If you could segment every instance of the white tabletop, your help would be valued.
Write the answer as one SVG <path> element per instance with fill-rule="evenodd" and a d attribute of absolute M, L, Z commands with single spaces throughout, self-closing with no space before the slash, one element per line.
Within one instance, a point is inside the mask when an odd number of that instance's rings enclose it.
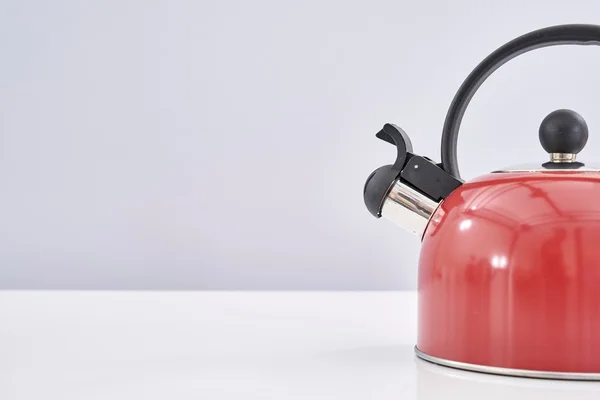
<path fill-rule="evenodd" d="M 509 378 L 459 371 L 433 365 L 415 358 L 413 351 L 416 334 L 416 294 L 410 292 L 66 292 L 0 292 L 0 399 L 112 399 L 245 399 L 392 399 L 396 400 L 459 399 L 600 399 L 600 383 L 547 381 L 521 378 Z"/>

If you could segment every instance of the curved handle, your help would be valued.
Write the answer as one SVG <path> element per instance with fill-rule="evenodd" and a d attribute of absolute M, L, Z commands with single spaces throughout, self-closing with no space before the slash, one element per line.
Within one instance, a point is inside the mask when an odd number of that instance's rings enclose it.
<path fill-rule="evenodd" d="M 499 48 L 487 57 L 473 70 L 460 87 L 453 100 L 447 113 L 442 133 L 441 154 L 442 166 L 445 171 L 460 179 L 460 175 L 457 160 L 457 147 L 458 133 L 464 113 L 472 97 L 484 81 L 497 69 L 505 63 L 519 55 L 538 48 L 564 44 L 577 44 L 581 45 L 600 44 L 600 25 L 571 24 L 550 27 L 530 32 L 507 43 Z"/>

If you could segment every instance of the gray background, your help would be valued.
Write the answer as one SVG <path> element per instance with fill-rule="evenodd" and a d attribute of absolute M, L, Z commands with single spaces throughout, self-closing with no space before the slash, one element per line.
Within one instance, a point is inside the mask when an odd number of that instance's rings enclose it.
<path fill-rule="evenodd" d="M 341 1 L 179 1 L 115 0 L 105 1 L 0 1 L 0 288 L 135 289 L 402 289 L 415 287 L 419 240 L 388 222 L 372 219 L 361 202 L 363 181 L 374 168 L 393 160 L 394 150 L 373 137 L 384 122 L 395 122 L 410 133 L 416 152 L 439 159 L 440 132 L 447 107 L 460 83 L 480 60 L 503 43 L 530 30 L 561 23 L 600 23 L 599 1 Z M 465 117 L 459 147 L 461 169 L 466 179 L 509 164 L 546 159 L 537 141 L 537 125 L 548 112 L 563 107 L 576 109 L 587 119 L 592 136 L 581 157 L 591 161 L 600 151 L 600 47 L 562 47 L 538 50 L 511 62 L 490 78 L 479 91 Z"/>

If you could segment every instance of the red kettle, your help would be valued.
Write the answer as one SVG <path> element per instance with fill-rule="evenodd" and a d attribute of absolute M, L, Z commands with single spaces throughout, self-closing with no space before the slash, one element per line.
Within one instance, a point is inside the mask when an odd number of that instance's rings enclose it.
<path fill-rule="evenodd" d="M 377 169 L 368 178 L 364 188 L 364 199 L 367 209 L 376 217 L 385 217 L 421 237 L 418 278 L 418 336 L 415 351 L 420 358 L 442 365 L 481 372 L 539 378 L 600 380 L 600 200 L 600 169 L 588 166 L 576 158 L 588 140 L 588 128 L 583 118 L 573 111 L 564 109 L 552 112 L 542 121 L 539 130 L 539 141 L 549 156 L 547 162 L 498 170 L 468 182 L 460 178 L 457 162 L 457 136 L 464 112 L 475 92 L 490 74 L 507 61 L 530 50 L 558 44 L 600 44 L 600 25 L 560 25 L 531 32 L 515 39 L 499 48 L 480 63 L 465 80 L 452 101 L 443 126 L 440 163 L 414 153 L 409 138 L 402 128 L 387 123 L 375 136 L 396 146 L 398 155 L 394 163 Z"/>

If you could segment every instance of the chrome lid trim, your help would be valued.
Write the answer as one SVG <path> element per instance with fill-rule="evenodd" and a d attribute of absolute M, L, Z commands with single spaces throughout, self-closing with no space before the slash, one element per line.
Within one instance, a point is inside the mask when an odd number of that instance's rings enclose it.
<path fill-rule="evenodd" d="M 443 366 L 458 369 L 474 372 L 499 375 L 528 378 L 563 380 L 596 381 L 600 381 L 600 373 L 590 373 L 568 372 L 549 371 L 527 370 L 488 366 L 472 364 L 444 359 L 432 356 L 422 352 L 415 345 L 414 349 L 416 356 L 426 361 Z"/>
<path fill-rule="evenodd" d="M 560 169 L 535 168 L 511 169 L 506 169 L 502 170 L 492 171 L 492 173 L 503 173 L 526 172 L 543 172 L 547 173 L 552 172 L 600 172 L 600 168 L 587 168 L 583 168 L 575 169 L 560 168 Z"/>
<path fill-rule="evenodd" d="M 587 165 L 577 162 L 573 162 L 555 163 L 549 162 L 547 163 L 530 163 L 511 166 L 493 171 L 492 173 L 528 172 L 600 172 L 600 166 L 594 165 Z"/>

